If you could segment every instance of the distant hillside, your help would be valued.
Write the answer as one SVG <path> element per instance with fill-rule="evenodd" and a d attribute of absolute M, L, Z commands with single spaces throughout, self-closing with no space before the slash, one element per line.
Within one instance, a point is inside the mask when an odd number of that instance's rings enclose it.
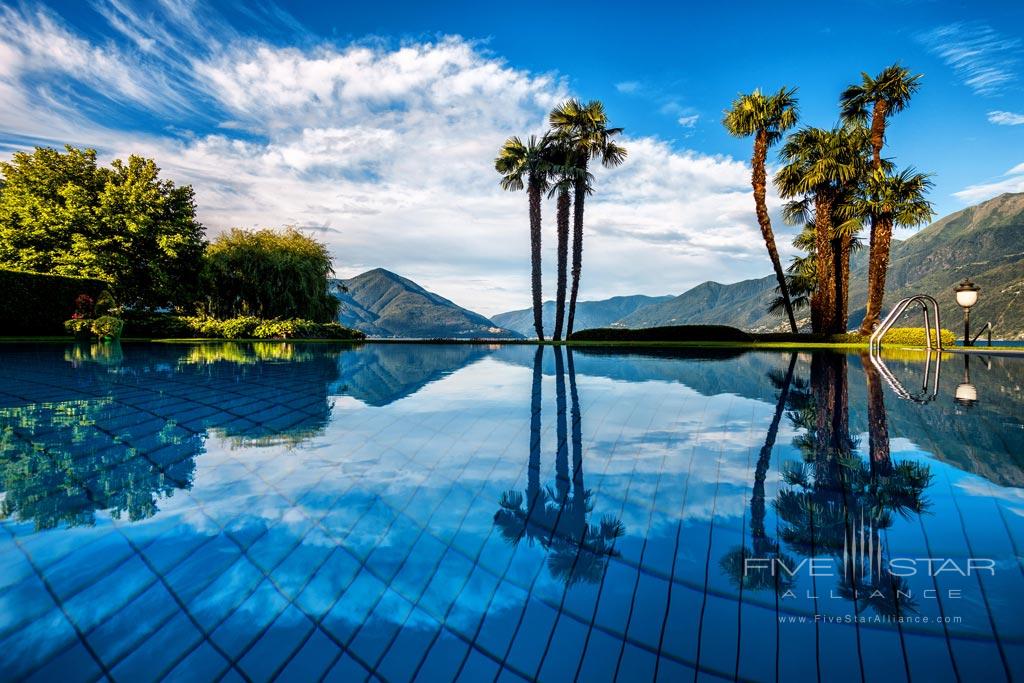
<path fill-rule="evenodd" d="M 893 244 L 884 305 L 886 310 L 899 299 L 915 293 L 931 293 L 940 303 L 944 327 L 956 329 L 963 317 L 955 303 L 953 288 L 965 277 L 969 277 L 982 288 L 979 302 L 971 313 L 977 329 L 987 321 L 993 321 L 996 336 L 1003 339 L 1024 338 L 1024 193 L 1008 193 L 942 218 L 908 239 Z M 616 326 L 639 327 L 703 323 L 729 325 L 756 332 L 785 329 L 784 320 L 765 311 L 774 296 L 775 278 L 770 275 L 763 278 L 724 285 L 714 282 L 706 282 L 666 302 L 649 306 L 617 321 Z M 867 253 L 865 248 L 855 257 L 851 270 L 850 326 L 855 329 L 863 319 L 867 284 Z"/>
<path fill-rule="evenodd" d="M 343 325 L 361 330 L 371 337 L 429 338 L 519 338 L 519 333 L 496 326 L 484 316 L 460 307 L 448 300 L 423 288 L 414 282 L 384 269 L 373 269 L 348 280 L 331 280 L 330 291 L 341 300 L 338 321 Z"/>
<path fill-rule="evenodd" d="M 580 329 L 611 326 L 619 320 L 646 306 L 672 300 L 672 296 L 656 297 L 641 295 L 619 296 L 608 299 L 595 301 L 582 301 L 577 303 L 574 327 Z M 524 336 L 532 338 L 536 336 L 533 320 L 532 308 L 501 313 L 490 318 L 496 325 L 516 331 Z M 545 336 L 550 336 L 554 328 L 555 312 L 555 301 L 546 301 L 543 307 L 543 320 Z"/>

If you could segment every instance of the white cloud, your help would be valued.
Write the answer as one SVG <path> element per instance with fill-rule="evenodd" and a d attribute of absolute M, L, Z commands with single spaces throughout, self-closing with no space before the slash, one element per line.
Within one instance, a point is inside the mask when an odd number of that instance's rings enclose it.
<path fill-rule="evenodd" d="M 986 200 L 1003 193 L 1024 192 L 1024 162 L 1007 171 L 999 179 L 986 183 L 971 185 L 964 189 L 955 193 L 954 196 L 966 203 L 972 204 Z"/>
<path fill-rule="evenodd" d="M 640 90 L 641 84 L 636 81 L 623 81 L 615 84 L 615 87 L 618 92 L 629 94 L 635 93 Z"/>
<path fill-rule="evenodd" d="M 998 95 L 1018 79 L 1019 57 L 1022 44 L 1020 38 L 1007 38 L 988 25 L 976 22 L 966 23 L 960 22 L 939 27 L 919 36 L 919 40 L 934 54 L 938 56 L 953 69 L 962 82 L 978 94 L 986 96 Z"/>
<path fill-rule="evenodd" d="M 692 114 L 679 117 L 677 121 L 679 125 L 687 128 L 691 128 L 695 126 L 699 118 L 699 114 Z"/>
<path fill-rule="evenodd" d="M 1000 125 L 1024 125 L 1024 114 L 998 110 L 989 112 L 987 117 L 989 122 Z"/>
<path fill-rule="evenodd" d="M 241 36 L 180 4 L 157 20 L 111 3 L 104 13 L 120 41 L 91 42 L 48 14 L 6 9 L 0 15 L 0 92 L 8 106 L 0 114 L 1 150 L 21 149 L 27 136 L 55 146 L 66 142 L 97 147 L 106 158 L 136 153 L 156 158 L 168 177 L 195 186 L 201 219 L 212 232 L 231 226 L 297 225 L 312 229 L 329 244 L 341 277 L 379 266 L 394 270 L 467 307 L 489 314 L 529 305 L 526 196 L 500 191 L 492 158 L 507 135 L 542 132 L 550 106 L 570 94 L 563 77 L 517 69 L 470 40 L 454 37 L 390 47 L 382 42 L 341 46 L 321 41 L 283 47 Z M 743 162 L 677 148 L 655 137 L 624 138 L 630 157 L 620 169 L 595 169 L 597 192 L 588 203 L 583 299 L 631 293 L 677 293 L 706 279 L 733 281 L 768 273 L 749 195 L 749 171 Z M 117 92 L 121 102 L 97 107 L 54 106 L 53 90 L 84 83 L 83 96 L 90 103 L 89 89 Z M 165 123 L 143 131 L 133 126 L 118 105 L 144 111 Z M 554 263 L 553 206 L 545 208 L 545 265 Z M 44 60 L 46 44 L 61 46 L 57 58 Z M 547 292 L 553 292 L 553 270 L 548 268 Z"/>

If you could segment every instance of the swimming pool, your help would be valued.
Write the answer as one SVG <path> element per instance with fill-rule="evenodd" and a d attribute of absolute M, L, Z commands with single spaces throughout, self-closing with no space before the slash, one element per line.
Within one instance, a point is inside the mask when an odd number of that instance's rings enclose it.
<path fill-rule="evenodd" d="M 880 367 L 865 356 L 828 353 L 576 349 L 473 345 L 125 344 L 120 346 L 0 345 L 0 496 L 0 670 L 4 679 L 99 680 L 570 680 L 734 679 L 747 680 L 1003 680 L 1024 675 L 1024 360 L 944 355 L 938 382 L 920 356 L 895 354 Z"/>

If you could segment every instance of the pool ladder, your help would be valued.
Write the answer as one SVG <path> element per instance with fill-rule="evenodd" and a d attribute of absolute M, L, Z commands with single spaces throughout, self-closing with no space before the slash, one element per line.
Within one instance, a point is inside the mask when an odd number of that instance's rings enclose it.
<path fill-rule="evenodd" d="M 929 295 L 916 295 L 899 301 L 872 334 L 869 341 L 869 354 L 871 362 L 898 397 L 918 403 L 926 403 L 935 399 L 938 395 L 941 370 L 942 353 L 941 322 L 939 307 L 937 301 Z M 926 341 L 926 360 L 925 371 L 921 390 L 913 393 L 907 390 L 886 365 L 881 356 L 882 337 L 903 314 L 915 303 L 922 306 Z M 931 379 L 931 362 L 933 350 L 931 319 L 929 312 L 929 305 L 934 315 L 935 331 L 934 336 L 936 357 L 934 379 L 929 392 L 929 379 Z"/>

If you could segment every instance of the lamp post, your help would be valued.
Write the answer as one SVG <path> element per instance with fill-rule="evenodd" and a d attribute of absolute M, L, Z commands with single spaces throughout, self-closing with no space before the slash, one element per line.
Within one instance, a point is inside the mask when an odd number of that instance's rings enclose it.
<path fill-rule="evenodd" d="M 971 346 L 970 333 L 970 308 L 974 306 L 977 302 L 980 289 L 966 277 L 955 289 L 957 304 L 963 309 L 964 315 L 964 347 Z"/>

